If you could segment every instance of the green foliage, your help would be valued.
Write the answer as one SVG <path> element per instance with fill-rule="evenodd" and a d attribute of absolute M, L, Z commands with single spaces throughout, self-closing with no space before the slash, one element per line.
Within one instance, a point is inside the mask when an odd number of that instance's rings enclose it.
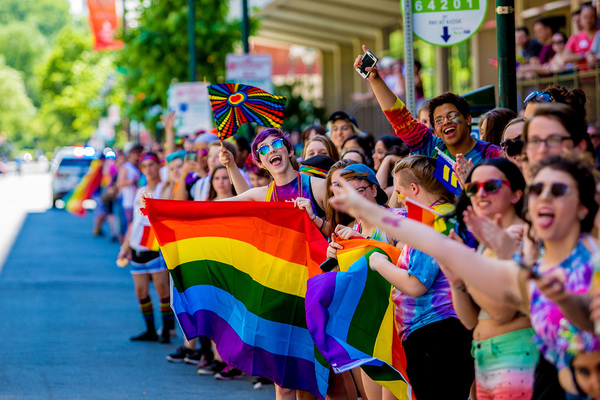
<path fill-rule="evenodd" d="M 96 127 L 98 119 L 102 116 L 105 106 L 100 94 L 109 74 L 114 68 L 112 54 L 93 52 L 90 34 L 70 25 L 60 31 L 48 58 L 38 71 L 38 75 L 42 78 L 40 82 L 41 99 L 42 103 L 38 114 L 32 124 L 31 129 L 34 135 L 43 140 L 40 145 L 43 149 L 83 142 L 90 138 Z"/>
<path fill-rule="evenodd" d="M 70 5 L 68 0 L 0 0 L 0 25 L 6 25 L 15 22 L 25 22 L 34 24 L 41 33 L 47 37 L 52 37 L 62 29 L 68 23 L 71 18 L 69 12 Z"/>
<path fill-rule="evenodd" d="M 22 76 L 20 72 L 6 65 L 0 57 L 0 93 L 3 93 L 0 97 L 0 131 L 5 133 L 9 141 L 13 142 L 22 140 L 27 134 L 27 128 L 28 124 L 35 113 L 35 109 L 31 101 L 26 92 Z"/>
<path fill-rule="evenodd" d="M 166 106 L 166 93 L 169 85 L 175 82 L 188 82 L 188 40 L 187 33 L 188 9 L 186 0 L 151 0 L 144 3 L 145 7 L 139 6 L 139 26 L 129 30 L 123 35 L 125 46 L 118 59 L 119 70 L 125 73 L 125 85 L 132 98 L 126 107 L 125 113 L 135 119 L 146 122 L 146 126 L 153 128 L 159 116 L 148 117 L 147 112 L 154 105 Z M 226 55 L 233 51 L 234 44 L 241 39 L 240 25 L 238 21 L 227 21 L 228 2 L 217 0 L 195 0 L 196 9 L 195 41 L 197 65 L 196 69 L 198 80 L 206 79 L 209 83 L 223 82 Z"/>
<path fill-rule="evenodd" d="M 36 25 L 30 22 L 14 22 L 0 28 L 0 53 L 4 58 L 7 65 L 23 73 L 25 77 L 25 81 L 29 94 L 36 99 L 38 104 L 39 99 L 35 98 L 37 93 L 35 84 L 34 69 L 44 59 L 44 55 L 48 47 L 48 39 L 41 34 Z"/>

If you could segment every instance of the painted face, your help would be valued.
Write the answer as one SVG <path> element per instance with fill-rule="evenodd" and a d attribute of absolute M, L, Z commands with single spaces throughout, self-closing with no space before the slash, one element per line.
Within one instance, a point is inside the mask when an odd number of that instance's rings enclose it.
<path fill-rule="evenodd" d="M 260 176 L 250 172 L 248 172 L 250 179 L 252 187 L 260 187 L 267 186 L 271 181 L 270 177 Z"/>
<path fill-rule="evenodd" d="M 354 134 L 354 132 L 352 128 L 352 124 L 348 121 L 343 119 L 339 119 L 332 123 L 331 131 L 330 135 L 333 142 L 338 149 L 342 149 L 341 148 L 343 144 L 346 139 Z"/>
<path fill-rule="evenodd" d="M 264 146 L 268 146 L 268 150 L 267 154 L 261 154 L 259 153 L 260 163 L 259 167 L 267 169 L 272 176 L 283 173 L 291 166 L 290 159 L 291 155 L 286 147 L 283 143 L 278 142 L 283 140 L 274 136 L 270 136 L 257 144 L 257 150 Z"/>
<path fill-rule="evenodd" d="M 591 353 L 583 353 L 578 355 L 574 358 L 572 363 L 575 379 L 579 387 L 592 399 L 600 399 L 600 351 L 596 351 Z"/>
<path fill-rule="evenodd" d="M 453 103 L 445 103 L 435 108 L 433 114 L 434 120 L 433 122 L 436 135 L 442 139 L 447 146 L 457 146 L 470 136 L 469 129 L 471 122 L 471 118 L 470 116 L 465 119 Z"/>
<path fill-rule="evenodd" d="M 168 166 L 169 177 L 175 182 L 179 180 L 183 163 L 183 159 L 182 161 L 179 157 L 169 163 Z"/>
<path fill-rule="evenodd" d="M 305 158 L 307 159 L 317 155 L 324 155 L 329 156 L 328 150 L 326 146 L 321 142 L 317 140 L 310 142 L 307 147 L 306 150 Z"/>
<path fill-rule="evenodd" d="M 524 122 L 519 122 L 513 124 L 504 130 L 503 142 L 513 142 L 508 145 L 514 147 L 513 143 L 517 140 L 522 137 L 523 130 L 524 126 Z M 513 154 L 510 150 L 511 156 L 507 152 L 507 147 L 504 147 L 504 153 L 506 158 L 510 161 L 517 165 L 522 170 L 522 157 L 521 153 Z"/>
<path fill-rule="evenodd" d="M 219 195 L 232 195 L 232 186 L 227 170 L 224 168 L 220 168 L 214 172 L 214 176 L 212 178 L 212 183 L 216 193 Z"/>
<path fill-rule="evenodd" d="M 382 140 L 380 140 L 375 144 L 373 156 L 374 166 L 374 170 L 377 171 L 381 165 L 382 162 L 385 157 L 385 154 L 388 150 Z"/>
<path fill-rule="evenodd" d="M 538 237 L 542 240 L 548 242 L 560 240 L 580 229 L 579 213 L 585 214 L 586 210 L 579 200 L 579 192 L 576 181 L 569 174 L 546 167 L 536 175 L 531 184 L 544 188 L 538 195 L 531 186 L 528 190 L 528 208 L 533 227 Z"/>
<path fill-rule="evenodd" d="M 568 131 L 561 123 L 554 119 L 543 116 L 532 118 L 529 124 L 526 152 L 528 161 L 531 165 L 535 165 L 545 158 L 552 155 L 562 155 L 565 150 L 574 150 L 574 143 Z"/>
<path fill-rule="evenodd" d="M 197 161 L 200 165 L 201 168 L 206 169 L 208 168 L 208 156 L 209 144 L 205 142 L 198 142 L 200 143 L 195 143 L 193 146 L 193 150 L 198 152 Z"/>
<path fill-rule="evenodd" d="M 505 184 L 500 184 L 496 193 L 487 193 L 485 186 L 479 186 L 475 195 L 471 199 L 471 204 L 476 214 L 482 216 L 493 218 L 498 214 L 504 215 L 511 210 L 521 197 L 523 193 L 519 192 L 513 193 L 510 187 Z M 500 180 L 508 182 L 508 180 L 504 173 L 494 166 L 486 165 L 475 168 L 471 177 L 471 183 L 481 183 L 491 181 L 496 181 Z"/>

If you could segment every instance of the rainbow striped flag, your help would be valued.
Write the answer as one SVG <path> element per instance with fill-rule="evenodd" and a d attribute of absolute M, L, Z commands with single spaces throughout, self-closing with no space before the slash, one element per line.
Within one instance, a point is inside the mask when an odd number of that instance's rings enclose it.
<path fill-rule="evenodd" d="M 74 189 L 66 194 L 62 199 L 66 204 L 65 206 L 66 210 L 72 214 L 82 217 L 86 215 L 86 210 L 83 206 L 83 201 L 91 198 L 94 193 L 100 186 L 102 182 L 102 173 L 103 165 L 101 160 L 93 160 L 90 165 L 90 168 L 88 172 Z"/>
<path fill-rule="evenodd" d="M 140 245 L 146 248 L 151 251 L 159 251 L 159 246 L 154 229 L 150 226 L 144 226 L 143 228 L 142 237 L 140 241 Z"/>
<path fill-rule="evenodd" d="M 344 246 L 344 250 L 338 250 L 338 260 L 341 272 L 330 272 L 311 278 L 308 283 L 306 298 L 306 311 L 308 328 L 318 349 L 336 372 L 343 372 L 360 366 L 374 381 L 387 388 L 399 399 L 414 399 L 414 394 L 406 376 L 406 360 L 400 339 L 396 333 L 394 317 L 395 306 L 391 299 L 392 285 L 378 273 L 371 270 L 368 264 L 369 256 L 376 251 L 387 255 L 392 263 L 396 263 L 400 254 L 400 250 L 390 245 L 370 239 L 352 239 L 339 242 Z"/>
<path fill-rule="evenodd" d="M 286 388 L 308 391 L 321 399 L 325 397 L 329 375 L 329 367 L 323 358 L 318 354 L 306 325 L 305 300 L 307 279 L 321 272 L 319 266 L 326 257 L 327 242 L 306 214 L 289 203 L 243 202 L 191 202 L 147 199 L 146 213 L 156 233 L 160 247 L 173 281 L 172 306 L 187 340 L 204 334 L 215 342 L 219 353 L 226 363 L 249 374 L 263 376 Z"/>

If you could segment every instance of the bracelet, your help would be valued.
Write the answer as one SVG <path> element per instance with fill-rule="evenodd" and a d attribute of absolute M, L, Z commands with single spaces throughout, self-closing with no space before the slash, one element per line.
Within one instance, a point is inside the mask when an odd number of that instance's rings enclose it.
<path fill-rule="evenodd" d="M 315 213 L 311 219 L 311 221 L 313 221 L 314 223 L 314 221 L 317 217 L 317 216 Z"/>
<path fill-rule="evenodd" d="M 325 226 L 326 220 L 325 218 L 322 218 L 322 223 L 320 228 L 319 229 L 321 232 L 324 226 Z"/>

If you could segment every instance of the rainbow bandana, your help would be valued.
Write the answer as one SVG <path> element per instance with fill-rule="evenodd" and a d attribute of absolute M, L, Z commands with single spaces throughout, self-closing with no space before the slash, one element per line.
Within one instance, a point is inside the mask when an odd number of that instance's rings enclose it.
<path fill-rule="evenodd" d="M 160 162 L 157 156 L 153 154 L 146 154 L 141 157 L 140 164 L 144 162 L 145 161 L 149 160 L 153 161 L 157 163 L 161 163 Z"/>
<path fill-rule="evenodd" d="M 328 171 L 326 170 L 311 166 L 300 165 L 299 172 L 304 174 L 308 174 L 313 176 L 325 178 L 327 174 Z"/>

